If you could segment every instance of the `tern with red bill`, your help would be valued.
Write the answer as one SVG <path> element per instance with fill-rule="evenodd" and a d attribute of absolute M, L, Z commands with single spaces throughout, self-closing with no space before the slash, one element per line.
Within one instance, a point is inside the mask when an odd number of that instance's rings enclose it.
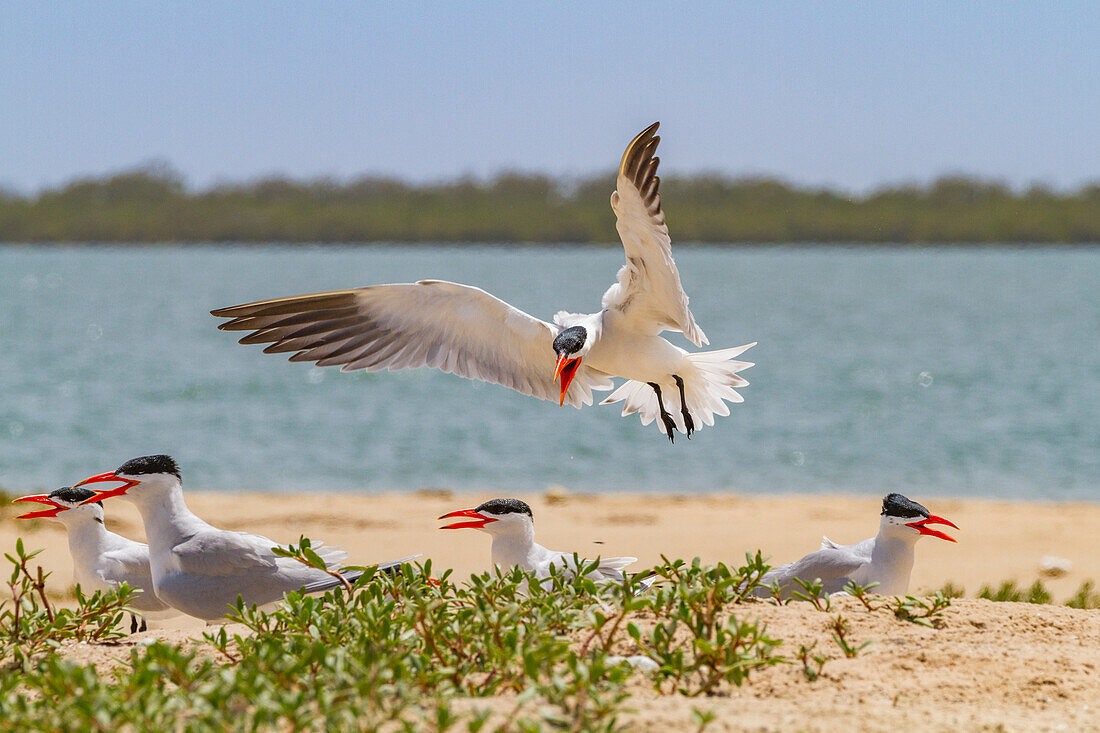
<path fill-rule="evenodd" d="M 673 440 L 675 430 L 687 435 L 729 413 L 728 404 L 744 401 L 736 389 L 749 384 L 739 373 L 753 364 L 735 359 L 754 344 L 692 354 L 659 336 L 664 330 L 679 331 L 698 348 L 710 343 L 691 313 L 671 251 L 671 242 L 662 207 L 657 172 L 658 122 L 635 137 L 623 154 L 611 203 L 627 259 L 614 284 L 603 294 L 601 310 L 591 314 L 557 313 L 550 323 L 532 316 L 478 288 L 440 280 L 374 286 L 273 299 L 213 310 L 213 316 L 232 319 L 218 326 L 223 330 L 252 332 L 239 340 L 243 344 L 267 344 L 264 353 L 291 353 L 290 361 L 341 367 L 341 371 L 431 367 L 466 378 L 499 384 L 527 395 L 578 407 L 593 404 L 593 390 L 613 390 L 613 377 L 627 380 L 600 404 L 623 402 L 622 416 L 638 413 L 644 426 L 656 421 L 659 430 Z"/>
<path fill-rule="evenodd" d="M 563 570 L 574 568 L 574 554 L 550 550 L 534 542 L 533 515 L 529 505 L 518 499 L 493 499 L 483 503 L 476 508 L 459 510 L 443 515 L 439 519 L 464 519 L 439 527 L 444 530 L 469 528 L 484 531 L 492 537 L 491 553 L 492 561 L 496 566 L 506 570 L 517 566 L 536 575 L 540 579 L 549 578 L 551 566 Z M 600 558 L 599 565 L 587 577 L 597 580 L 622 581 L 624 568 L 637 561 L 635 557 Z"/>
<path fill-rule="evenodd" d="M 272 549 L 279 544 L 265 537 L 244 532 L 221 530 L 207 523 L 191 512 L 184 501 L 180 471 L 175 461 L 167 455 L 152 455 L 129 460 L 116 470 L 84 479 L 77 487 L 106 482 L 121 482 L 120 486 L 96 492 L 87 502 L 125 496 L 135 504 L 142 516 L 149 544 L 153 587 L 158 597 L 183 613 L 211 622 L 221 619 L 240 595 L 247 604 L 264 605 L 275 602 L 291 591 L 320 592 L 341 585 L 342 581 L 319 569 L 306 566 L 294 559 L 276 556 Z M 338 570 L 347 553 L 314 542 L 313 547 L 332 570 Z M 383 571 L 392 568 L 414 558 L 378 565 Z M 353 582 L 362 573 L 350 572 L 342 576 Z"/>
<path fill-rule="evenodd" d="M 177 615 L 177 611 L 156 597 L 151 573 L 149 549 L 147 545 L 125 538 L 106 529 L 102 504 L 96 503 L 83 503 L 93 499 L 95 492 L 86 488 L 63 487 L 50 493 L 20 497 L 13 501 L 41 504 L 49 508 L 17 515 L 17 519 L 48 519 L 62 525 L 66 531 L 74 568 L 74 580 L 85 593 L 113 590 L 124 582 L 136 591 L 128 603 L 128 607 L 141 614 L 140 628 L 136 618 L 131 617 L 131 632 L 147 630 L 146 618 L 158 619 Z"/>
<path fill-rule="evenodd" d="M 771 570 L 763 577 L 756 596 L 769 596 L 771 587 L 778 586 L 784 598 L 790 598 L 792 591 L 800 591 L 802 587 L 794 581 L 813 582 L 820 579 L 825 593 L 839 593 L 850 581 L 864 587 L 877 582 L 873 592 L 884 595 L 903 595 L 907 593 L 915 555 L 915 543 L 923 536 L 932 536 L 956 543 L 953 537 L 927 525 L 943 525 L 959 529 L 952 521 L 932 514 L 922 505 L 898 493 L 892 493 L 883 498 L 879 530 L 876 536 L 851 545 L 840 545 L 824 537 L 820 549 L 796 561 Z"/>

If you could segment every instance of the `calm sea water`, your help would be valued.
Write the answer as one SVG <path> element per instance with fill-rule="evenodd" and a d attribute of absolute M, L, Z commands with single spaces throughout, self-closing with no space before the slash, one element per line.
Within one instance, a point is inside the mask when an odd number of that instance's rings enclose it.
<path fill-rule="evenodd" d="M 178 458 L 189 488 L 378 491 L 440 486 L 520 494 L 558 483 L 575 490 L 860 492 L 1100 499 L 1100 250 L 930 250 L 678 248 L 677 258 L 695 315 L 716 349 L 756 340 L 744 402 L 726 419 L 675 445 L 612 405 L 578 411 L 432 371 L 368 374 L 314 368 L 238 345 L 206 311 L 215 307 L 295 293 L 432 277 L 476 284 L 544 319 L 559 309 L 592 310 L 622 261 L 621 249 L 460 247 L 200 247 L 185 248 L 0 247 L 0 486 L 49 490 L 147 453 L 169 452 Z"/>

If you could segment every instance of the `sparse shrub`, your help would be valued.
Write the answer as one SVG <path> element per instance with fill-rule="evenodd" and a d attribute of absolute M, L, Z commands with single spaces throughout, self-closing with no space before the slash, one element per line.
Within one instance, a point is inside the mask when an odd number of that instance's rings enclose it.
<path fill-rule="evenodd" d="M 67 639 L 105 640 L 118 635 L 126 593 L 78 597 L 76 611 L 50 607 L 45 574 L 33 569 L 20 541 L 9 559 L 15 568 L 9 587 L 16 599 L 0 606 L 0 661 L 18 666 L 18 674 L 0 674 L 0 720 L 21 730 L 314 730 L 321 722 L 332 730 L 622 730 L 630 676 L 647 675 L 658 692 L 691 696 L 720 694 L 724 685 L 740 685 L 754 673 L 781 662 L 799 664 L 805 681 L 818 680 L 830 659 L 859 656 L 872 640 L 853 640 L 850 621 L 839 615 L 829 619 L 828 631 L 841 654 L 820 654 L 818 641 L 799 647 L 789 660 L 778 654 L 778 642 L 750 613 L 762 607 L 752 594 L 769 568 L 760 553 L 749 554 L 741 568 L 668 559 L 652 570 L 657 582 L 644 594 L 634 577 L 619 583 L 597 583 L 582 576 L 598 562 L 572 559 L 579 577 L 558 570 L 542 581 L 520 570 L 484 572 L 457 583 L 449 570 L 433 581 L 431 562 L 386 574 L 368 567 L 357 581 L 314 597 L 291 593 L 271 610 L 237 604 L 230 616 L 246 628 L 237 634 L 222 626 L 202 634 L 203 645 L 157 643 L 132 649 L 124 664 L 110 675 L 98 674 L 93 666 L 71 664 L 50 650 Z M 892 613 L 903 621 L 935 627 L 952 600 L 943 590 L 929 598 L 909 596 L 888 600 L 869 594 L 871 588 L 851 585 L 847 590 L 871 612 Z M 305 538 L 284 552 L 308 564 L 323 563 Z M 1100 606 L 1100 596 L 1086 583 L 1069 603 L 1081 607 Z M 623 655 L 641 655 L 659 665 L 644 673 L 621 661 Z M 810 583 L 802 589 L 815 608 L 829 609 L 821 589 Z M 702 730 L 714 720 L 711 713 L 694 710 L 691 724 Z M 1003 594 L 1041 597 L 1040 593 L 1011 588 Z"/>
<path fill-rule="evenodd" d="M 1003 581 L 996 590 L 989 586 L 983 586 L 977 597 L 998 602 L 1022 602 L 1038 604 L 1047 604 L 1051 602 L 1052 596 L 1040 580 L 1036 580 L 1027 590 L 1019 589 L 1014 581 Z"/>
<path fill-rule="evenodd" d="M 907 594 L 904 598 L 894 598 L 894 612 L 896 618 L 932 628 L 938 628 L 942 621 L 943 610 L 951 606 L 951 598 L 944 595 L 942 591 L 938 591 L 927 599 Z"/>
<path fill-rule="evenodd" d="M 1094 592 L 1094 585 L 1092 581 L 1085 581 L 1079 588 L 1076 593 L 1067 600 L 1065 605 L 1075 608 L 1084 609 L 1095 609 L 1100 608 L 1100 593 Z"/>
<path fill-rule="evenodd" d="M 798 599 L 810 602 L 818 611 L 827 612 L 831 609 L 831 601 L 828 593 L 824 592 L 822 580 L 818 579 L 811 581 L 805 581 L 799 578 L 794 578 L 795 582 L 804 590 L 800 591 L 792 591 L 792 596 Z"/>
<path fill-rule="evenodd" d="M 869 611 L 874 612 L 883 606 L 883 601 L 880 600 L 876 602 L 875 598 L 881 598 L 870 593 L 871 590 L 879 585 L 876 581 L 866 586 L 862 586 L 850 580 L 844 587 L 843 591 L 855 598 Z"/>
<path fill-rule="evenodd" d="M 832 620 L 831 626 L 833 639 L 846 658 L 854 658 L 865 648 L 872 643 L 869 639 L 857 645 L 848 638 L 851 631 L 850 623 L 839 614 Z"/>
<path fill-rule="evenodd" d="M 768 636 L 765 627 L 755 622 L 746 622 L 727 612 L 728 607 L 746 601 L 768 568 L 759 552 L 754 556 L 746 553 L 746 564 L 734 570 L 721 563 L 714 567 L 703 567 L 697 557 L 690 566 L 681 560 L 667 561 L 653 570 L 662 579 L 651 592 L 638 598 L 639 606 L 654 612 L 659 619 L 647 633 L 634 624 L 627 624 L 628 634 L 642 651 L 660 666 L 655 673 L 655 686 L 659 691 L 666 687 L 686 695 L 694 696 L 707 693 L 723 682 L 740 685 L 753 670 L 780 663 L 784 660 L 772 652 L 780 642 Z"/>
<path fill-rule="evenodd" d="M 963 598 L 965 595 L 965 589 L 961 586 L 957 586 L 951 581 L 946 581 L 939 591 L 943 596 L 950 598 Z"/>
<path fill-rule="evenodd" d="M 696 733 L 702 733 L 709 725 L 717 720 L 717 714 L 709 710 L 704 710 L 694 707 L 692 709 L 692 720 L 697 726 Z"/>
<path fill-rule="evenodd" d="M 0 669 L 26 668 L 41 652 L 57 647 L 62 641 L 102 641 L 123 636 L 121 622 L 132 590 L 125 585 L 113 592 L 97 592 L 87 597 L 76 587 L 77 608 L 54 608 L 47 591 L 46 581 L 49 576 L 39 565 L 32 570 L 30 563 L 42 550 L 26 553 L 21 538 L 16 540 L 15 555 L 4 553 L 13 567 L 7 586 L 12 598 L 0 600 Z"/>
<path fill-rule="evenodd" d="M 826 656 L 813 653 L 817 645 L 816 641 L 809 646 L 801 645 L 798 652 L 798 658 L 802 666 L 802 670 L 807 681 L 813 682 L 821 676 L 823 668 L 828 659 Z"/>

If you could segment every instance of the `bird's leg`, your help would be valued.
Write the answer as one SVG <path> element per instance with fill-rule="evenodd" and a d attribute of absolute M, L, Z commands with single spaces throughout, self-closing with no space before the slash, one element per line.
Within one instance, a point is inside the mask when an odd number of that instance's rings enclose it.
<path fill-rule="evenodd" d="M 686 402 L 684 388 L 684 382 L 680 376 L 673 374 L 673 378 L 678 388 L 681 402 L 681 413 L 684 419 L 688 439 L 690 439 L 695 429 L 694 422 L 686 406 Z"/>
<path fill-rule="evenodd" d="M 131 616 L 130 633 L 133 634 L 137 632 L 138 628 L 136 617 L 132 613 Z"/>
<path fill-rule="evenodd" d="M 148 630 L 148 628 L 146 620 L 144 616 L 142 616 L 141 621 L 141 623 L 139 631 L 143 632 Z"/>
<path fill-rule="evenodd" d="M 649 386 L 655 391 L 658 402 L 660 413 L 660 417 L 665 428 L 668 437 L 671 443 L 674 443 L 674 434 L 676 427 L 674 421 L 671 416 L 664 407 L 660 387 L 656 382 L 648 382 Z"/>

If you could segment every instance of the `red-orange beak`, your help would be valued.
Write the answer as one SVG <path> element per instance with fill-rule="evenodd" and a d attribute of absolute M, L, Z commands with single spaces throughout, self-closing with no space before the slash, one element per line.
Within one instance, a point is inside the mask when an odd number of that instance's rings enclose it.
<path fill-rule="evenodd" d="M 74 485 L 74 488 L 93 483 L 98 483 L 112 481 L 123 482 L 122 486 L 102 491 L 98 491 L 90 497 L 81 503 L 82 506 L 89 503 L 100 501 L 118 496 L 124 495 L 128 489 L 140 483 L 138 480 L 128 479 L 124 479 L 111 472 L 107 472 L 87 478 Z"/>
<path fill-rule="evenodd" d="M 555 370 L 554 377 L 555 380 L 561 379 L 561 388 L 559 406 L 563 406 L 565 397 L 569 387 L 575 376 L 582 358 L 571 358 L 565 354 L 561 354 L 558 359 Z"/>
<path fill-rule="evenodd" d="M 469 517 L 478 521 L 459 522 L 450 524 L 440 527 L 440 529 L 483 528 L 488 524 L 499 520 L 485 516 L 479 513 L 474 509 L 459 510 L 443 515 L 438 518 L 440 520 L 447 518 L 462 517 Z"/>
<path fill-rule="evenodd" d="M 939 524 L 949 526 L 958 530 L 959 527 L 947 519 L 934 515 L 930 515 L 925 519 L 905 524 L 908 526 L 918 530 L 920 534 L 931 536 L 957 543 L 956 539 L 941 531 L 933 529 L 929 529 L 926 525 L 931 524 Z"/>
<path fill-rule="evenodd" d="M 16 519 L 55 518 L 61 511 L 65 511 L 69 508 L 54 501 L 45 494 L 31 495 L 15 499 L 12 503 L 21 502 L 27 502 L 44 504 L 53 508 L 52 509 L 29 512 L 17 516 Z"/>

